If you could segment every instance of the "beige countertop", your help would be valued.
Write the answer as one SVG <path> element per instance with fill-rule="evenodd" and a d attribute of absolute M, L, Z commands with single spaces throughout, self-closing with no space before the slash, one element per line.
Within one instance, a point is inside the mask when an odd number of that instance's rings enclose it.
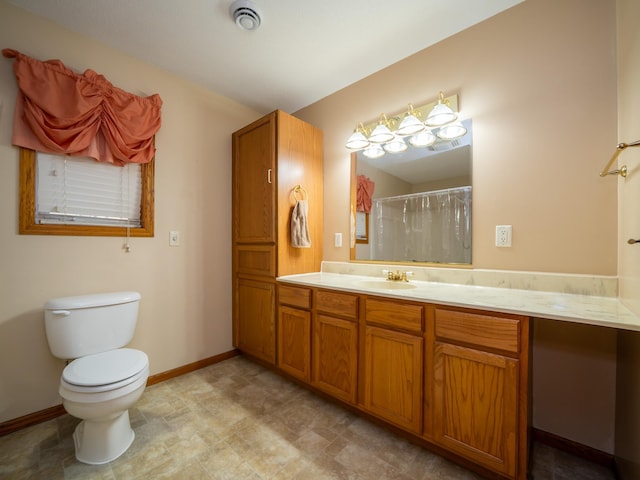
<path fill-rule="evenodd" d="M 323 288 L 409 300 L 472 308 L 486 309 L 500 312 L 520 314 L 535 317 L 622 329 L 640 331 L 640 318 L 622 304 L 616 296 L 603 296 L 521 289 L 414 280 L 407 283 L 387 281 L 382 277 L 323 272 L 278 277 L 278 281 L 296 285 Z"/>

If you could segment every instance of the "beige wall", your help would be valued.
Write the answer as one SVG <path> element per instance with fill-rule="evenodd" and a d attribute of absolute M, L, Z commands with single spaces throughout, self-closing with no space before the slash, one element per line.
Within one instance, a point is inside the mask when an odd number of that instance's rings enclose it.
<path fill-rule="evenodd" d="M 372 122 L 381 112 L 400 113 L 409 101 L 419 105 L 435 99 L 441 88 L 447 94 L 458 93 L 462 115 L 473 120 L 473 265 L 477 268 L 611 275 L 617 275 L 617 216 L 616 179 L 598 177 L 617 143 L 615 0 L 585 2 L 581 0 L 529 0 L 389 67 L 302 110 L 296 114 L 323 129 L 325 141 L 325 184 L 333 187 L 325 199 L 325 260 L 348 260 L 347 241 L 341 249 L 333 247 L 334 232 L 349 233 L 349 154 L 343 145 L 357 121 Z M 616 330 L 536 320 L 534 327 L 533 426 L 612 454 L 614 449 L 616 349 Z M 513 224 L 513 248 L 507 249 L 494 247 L 495 225 Z"/>
<path fill-rule="evenodd" d="M 621 478 L 630 480 L 640 478 L 640 395 L 640 334 L 631 332 L 620 332 L 618 336 L 618 360 L 616 420 L 616 456 Z M 617 0 L 618 39 L 618 141 L 629 143 L 640 139 L 640 36 L 637 21 L 640 16 L 640 3 L 636 0 Z M 640 244 L 629 245 L 625 242 L 630 238 L 640 239 L 640 217 L 638 207 L 640 203 L 640 148 L 636 147 L 624 151 L 619 158 L 619 165 L 627 164 L 631 172 L 625 180 L 618 180 L 619 216 L 619 272 L 622 301 L 640 316 Z"/>
<path fill-rule="evenodd" d="M 528 0 L 486 21 L 460 33 L 356 83 L 296 113 L 300 117 L 323 129 L 325 142 L 325 184 L 333 187 L 325 202 L 325 260 L 348 261 L 348 242 L 341 248 L 333 247 L 334 232 L 349 233 L 349 154 L 343 145 L 357 121 L 374 122 L 381 112 L 400 113 L 408 103 L 421 104 L 436 99 L 439 89 L 447 94 L 458 93 L 462 115 L 473 120 L 473 264 L 477 268 L 616 275 L 616 180 L 602 182 L 598 175 L 616 143 L 615 0 L 588 2 L 577 0 Z M 495 225 L 513 224 L 513 248 L 495 248 Z"/>
<path fill-rule="evenodd" d="M 231 132 L 259 117 L 258 113 L 89 40 L 63 30 L 0 1 L 0 47 L 16 49 L 41 60 L 58 58 L 77 72 L 90 68 L 104 75 L 118 87 L 142 95 L 159 93 L 164 102 L 162 110 L 163 125 L 156 139 L 155 238 L 131 240 L 132 253 L 124 253 L 121 238 L 22 236 L 17 234 L 18 186 L 18 150 L 10 144 L 11 127 L 16 88 L 11 61 L 0 57 L 0 160 L 2 167 L 0 178 L 0 323 L 0 422 L 60 404 L 57 388 L 63 363 L 50 355 L 44 332 L 42 306 L 50 298 L 94 292 L 125 290 L 139 290 L 143 297 L 136 334 L 131 346 L 144 350 L 149 355 L 152 374 L 166 371 L 231 349 L 230 227 L 231 223 Z M 180 230 L 181 247 L 169 247 L 169 230 Z"/>

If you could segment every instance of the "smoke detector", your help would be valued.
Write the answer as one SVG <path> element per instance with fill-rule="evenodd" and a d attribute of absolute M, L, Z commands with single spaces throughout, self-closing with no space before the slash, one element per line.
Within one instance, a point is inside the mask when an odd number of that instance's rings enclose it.
<path fill-rule="evenodd" d="M 230 13 L 235 22 L 241 29 L 250 31 L 257 30 L 261 24 L 262 20 L 262 13 L 258 7 L 250 0 L 235 0 L 230 7 Z"/>

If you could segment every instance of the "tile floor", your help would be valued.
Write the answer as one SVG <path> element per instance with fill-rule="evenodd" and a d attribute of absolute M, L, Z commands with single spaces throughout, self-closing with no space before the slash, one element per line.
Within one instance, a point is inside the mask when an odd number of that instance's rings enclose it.
<path fill-rule="evenodd" d="M 444 459 L 406 441 L 276 375 L 239 356 L 192 373 L 148 387 L 139 402 L 130 412 L 136 438 L 131 448 L 117 460 L 101 466 L 90 466 L 76 462 L 71 434 L 78 420 L 68 415 L 0 437 L 0 479 L 112 479 L 227 479 L 232 480 L 291 479 L 320 480 L 325 479 L 374 480 L 476 480 L 480 477 Z M 538 444 L 534 446 L 534 480 L 609 480 L 615 477 L 605 468 Z"/>

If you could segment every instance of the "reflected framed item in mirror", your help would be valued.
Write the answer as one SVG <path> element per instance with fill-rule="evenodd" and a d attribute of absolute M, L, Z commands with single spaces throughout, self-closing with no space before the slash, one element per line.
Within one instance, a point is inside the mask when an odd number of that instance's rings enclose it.
<path fill-rule="evenodd" d="M 369 244 L 369 214 L 362 212 L 356 212 L 356 227 L 355 231 L 356 241 L 357 244 Z"/>

